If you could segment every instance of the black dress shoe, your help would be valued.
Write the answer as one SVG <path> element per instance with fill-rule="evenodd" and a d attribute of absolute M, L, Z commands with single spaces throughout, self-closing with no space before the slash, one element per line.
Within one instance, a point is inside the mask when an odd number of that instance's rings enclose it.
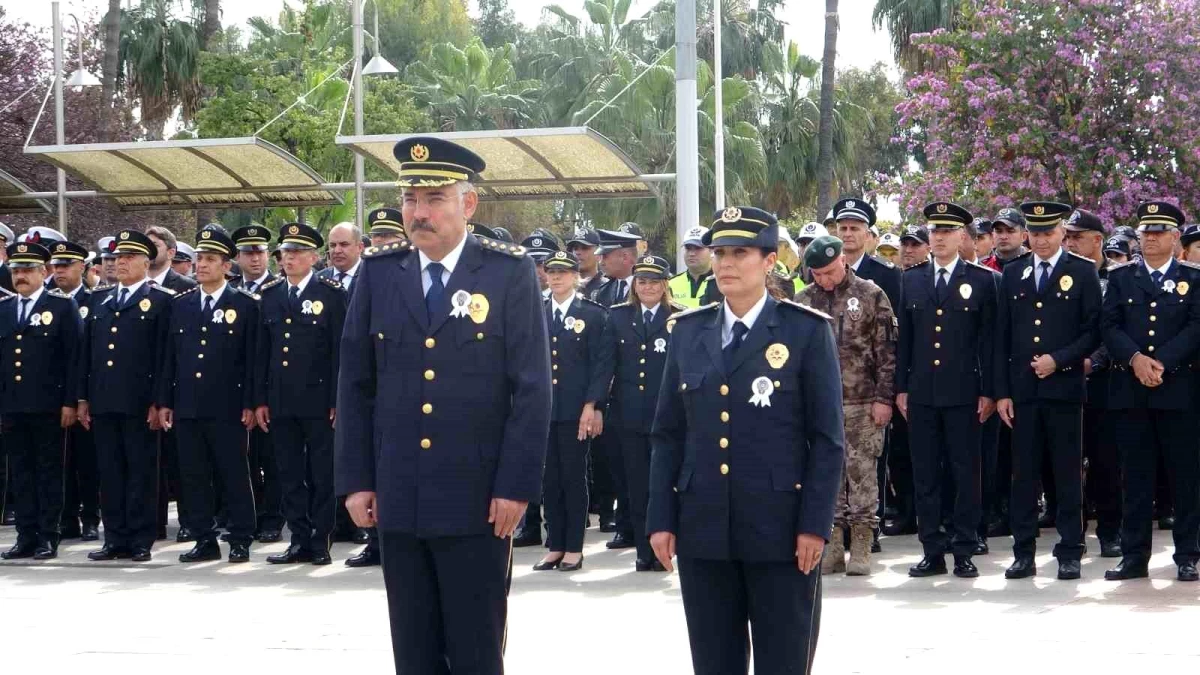
<path fill-rule="evenodd" d="M 635 547 L 636 545 L 632 538 L 625 535 L 625 533 L 618 532 L 614 535 L 613 539 L 606 543 L 606 549 L 623 549 Z"/>
<path fill-rule="evenodd" d="M 1178 566 L 1178 571 L 1177 580 L 1184 582 L 1192 582 L 1200 580 L 1200 575 L 1194 562 L 1189 561 L 1183 563 Z"/>
<path fill-rule="evenodd" d="M 880 528 L 874 528 L 872 542 L 870 551 L 873 553 L 882 553 L 882 548 L 880 542 Z"/>
<path fill-rule="evenodd" d="M 1175 517 L 1173 516 L 1166 516 L 1158 519 L 1158 529 L 1165 531 L 1172 531 L 1175 523 Z"/>
<path fill-rule="evenodd" d="M 612 533 L 616 531 L 617 527 L 615 521 L 610 520 L 606 520 L 602 518 L 600 524 L 599 528 L 602 533 Z"/>
<path fill-rule="evenodd" d="M 38 547 L 36 540 L 17 541 L 17 543 L 8 550 L 0 553 L 0 559 L 9 560 L 33 558 Z"/>
<path fill-rule="evenodd" d="M 311 563 L 314 565 L 328 565 L 332 563 L 332 559 L 328 550 L 318 550 L 311 553 Z"/>
<path fill-rule="evenodd" d="M 99 537 L 98 525 L 84 523 L 81 528 L 80 539 L 82 541 L 96 541 Z"/>
<path fill-rule="evenodd" d="M 881 528 L 882 534 L 889 536 L 900 536 L 916 534 L 917 532 L 915 521 L 907 518 L 902 520 L 897 520 L 884 524 Z"/>
<path fill-rule="evenodd" d="M 192 563 L 219 560 L 221 557 L 221 550 L 216 540 L 210 539 L 196 542 L 192 549 L 179 555 L 179 561 L 182 563 Z"/>
<path fill-rule="evenodd" d="M 130 557 L 131 552 L 128 548 L 116 546 L 108 544 L 104 544 L 101 549 L 90 552 L 87 556 L 89 560 L 96 561 L 107 561 Z"/>
<path fill-rule="evenodd" d="M 281 531 L 277 529 L 265 529 L 256 534 L 256 540 L 261 543 L 271 543 L 278 542 L 281 538 Z"/>
<path fill-rule="evenodd" d="M 378 549 L 370 546 L 367 546 L 358 554 L 346 560 L 345 565 L 353 568 L 375 566 L 381 565 L 381 555 Z"/>
<path fill-rule="evenodd" d="M 909 568 L 908 576 L 920 578 L 947 574 L 947 569 L 944 556 L 939 555 L 935 556 L 926 556 L 917 564 Z"/>
<path fill-rule="evenodd" d="M 987 540 L 982 537 L 977 537 L 977 541 L 972 555 L 987 555 L 990 553 L 990 549 Z"/>
<path fill-rule="evenodd" d="M 151 550 L 149 547 L 135 546 L 131 548 L 131 554 L 130 559 L 134 562 L 145 562 L 150 561 L 152 557 Z"/>
<path fill-rule="evenodd" d="M 1060 560 L 1059 562 L 1057 578 L 1060 580 L 1075 580 L 1081 578 L 1081 564 L 1079 560 Z"/>
<path fill-rule="evenodd" d="M 282 553 L 270 555 L 265 560 L 271 564 L 284 564 L 307 563 L 313 560 L 311 551 L 299 545 L 291 545 Z"/>
<path fill-rule="evenodd" d="M 230 551 L 228 555 L 228 563 L 244 563 L 249 561 L 250 555 L 250 545 L 245 543 L 235 543 L 230 545 Z"/>
<path fill-rule="evenodd" d="M 1146 562 L 1134 562 L 1124 559 L 1113 569 L 1105 572 L 1105 580 L 1124 580 L 1148 577 L 1148 566 Z"/>
<path fill-rule="evenodd" d="M 1032 556 L 1021 556 L 1016 558 L 1012 564 L 1005 570 L 1005 579 L 1022 579 L 1035 576 L 1036 572 L 1036 565 Z"/>
<path fill-rule="evenodd" d="M 533 571 L 546 571 L 558 569 L 562 562 L 561 558 L 554 561 L 540 561 L 533 566 Z"/>
<path fill-rule="evenodd" d="M 1100 540 L 1101 557 L 1106 558 L 1115 558 L 1123 556 L 1121 542 L 1117 539 Z"/>
<path fill-rule="evenodd" d="M 512 545 L 517 548 L 524 547 L 539 546 L 543 543 L 539 532 L 531 529 L 521 528 L 514 534 Z"/>
<path fill-rule="evenodd" d="M 175 540 L 178 543 L 186 543 L 195 541 L 195 537 L 189 529 L 181 526 L 177 533 Z"/>
<path fill-rule="evenodd" d="M 963 578 L 974 578 L 979 576 L 979 572 L 977 568 L 973 563 L 970 556 L 955 556 L 953 573 L 956 577 Z"/>
<path fill-rule="evenodd" d="M 666 572 L 665 568 L 657 559 L 649 561 L 638 559 L 635 563 L 635 570 L 638 572 Z"/>
<path fill-rule="evenodd" d="M 49 560 L 57 557 L 59 537 L 50 537 L 39 541 L 33 557 L 36 560 Z"/>
<path fill-rule="evenodd" d="M 3 510 L 2 515 L 0 515 L 0 525 L 8 526 L 15 525 L 15 512 L 12 508 Z"/>
<path fill-rule="evenodd" d="M 370 539 L 370 533 L 364 528 L 358 528 L 354 531 L 353 538 L 354 543 L 361 544 L 366 544 Z"/>
<path fill-rule="evenodd" d="M 569 564 L 561 561 L 557 568 L 561 572 L 571 572 L 580 570 L 583 566 L 583 557 L 581 556 L 577 563 Z"/>

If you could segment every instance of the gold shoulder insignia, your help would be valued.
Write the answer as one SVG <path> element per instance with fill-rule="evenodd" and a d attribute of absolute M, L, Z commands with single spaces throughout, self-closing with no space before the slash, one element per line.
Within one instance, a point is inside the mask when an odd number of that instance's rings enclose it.
<path fill-rule="evenodd" d="M 1067 251 L 1067 255 L 1069 256 L 1094 265 L 1095 261 L 1086 257 L 1070 251 Z"/>
<path fill-rule="evenodd" d="M 257 294 L 249 291 L 242 287 L 237 287 L 236 291 L 242 294 L 255 300 L 259 300 L 260 296 Z"/>
<path fill-rule="evenodd" d="M 115 286 L 102 283 L 97 285 L 89 290 L 93 293 L 100 293 L 105 292 L 111 290 Z"/>
<path fill-rule="evenodd" d="M 672 314 L 671 319 L 678 319 L 690 316 L 702 314 L 710 310 L 714 310 L 722 304 L 718 302 L 715 302 L 686 310 L 682 312 Z"/>
<path fill-rule="evenodd" d="M 1107 268 L 1108 272 L 1110 273 L 1114 271 L 1130 267 L 1136 264 L 1137 262 L 1136 260 L 1133 260 L 1111 266 Z"/>
<path fill-rule="evenodd" d="M 974 267 L 985 270 L 992 273 L 995 273 L 995 270 L 980 263 L 975 261 L 969 261 L 968 264 Z"/>
<path fill-rule="evenodd" d="M 686 306 L 676 302 L 672 301 L 670 303 L 671 308 L 678 312 L 687 310 Z"/>
<path fill-rule="evenodd" d="M 1184 266 L 1193 269 L 1200 270 L 1200 264 L 1188 261 L 1178 261 Z"/>
<path fill-rule="evenodd" d="M 282 276 L 279 276 L 272 280 L 267 282 L 261 286 L 259 290 L 262 291 L 275 287 L 283 283 L 286 277 Z"/>
<path fill-rule="evenodd" d="M 930 263 L 929 259 L 925 259 L 905 269 L 902 271 L 906 272 L 910 270 L 914 270 Z"/>
<path fill-rule="evenodd" d="M 70 298 L 57 287 L 49 290 L 48 294 L 55 297 L 64 298 Z"/>
<path fill-rule="evenodd" d="M 6 295 L 0 298 L 0 302 L 7 301 L 13 299 L 17 295 L 6 292 L 6 289 L 0 289 L 1 290 L 5 290 Z"/>
<path fill-rule="evenodd" d="M 150 288 L 164 293 L 172 297 L 176 296 L 178 294 L 176 292 L 170 289 L 160 285 L 156 284 L 151 284 Z"/>
<path fill-rule="evenodd" d="M 380 246 L 372 246 L 363 251 L 362 257 L 370 259 L 383 257 L 400 253 L 404 253 L 415 249 L 408 239 L 402 239 L 401 241 Z"/>
<path fill-rule="evenodd" d="M 632 302 L 628 300 L 612 305 L 609 309 L 615 309 L 621 307 L 632 306 Z"/>
<path fill-rule="evenodd" d="M 790 307 L 801 310 L 828 321 L 832 319 L 831 316 L 821 311 L 800 303 L 795 302 L 791 300 L 784 299 L 778 301 L 780 306 Z"/>
<path fill-rule="evenodd" d="M 525 247 L 518 245 L 491 239 L 477 235 L 475 235 L 480 246 L 483 250 L 492 251 L 518 258 L 524 257 L 526 251 Z"/>
<path fill-rule="evenodd" d="M 584 303 L 592 305 L 606 312 L 611 308 L 606 307 L 600 303 L 593 300 L 582 295 L 583 294 L 578 294 L 578 299 Z"/>
<path fill-rule="evenodd" d="M 190 288 L 175 295 L 174 298 L 177 299 L 184 297 L 197 291 L 201 288 L 197 285 L 196 287 Z"/>
<path fill-rule="evenodd" d="M 344 287 L 337 281 L 331 278 L 324 276 L 318 276 L 317 278 L 323 283 L 329 286 L 340 290 Z"/>

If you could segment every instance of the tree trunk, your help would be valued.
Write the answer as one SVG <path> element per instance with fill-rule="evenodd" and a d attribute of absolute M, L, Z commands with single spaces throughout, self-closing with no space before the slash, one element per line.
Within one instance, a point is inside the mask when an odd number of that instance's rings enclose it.
<path fill-rule="evenodd" d="M 112 110 L 118 74 L 119 58 L 121 0 L 109 0 L 109 7 L 103 21 L 104 49 L 102 67 L 102 99 L 99 118 L 99 129 L 102 141 L 112 141 Z"/>
<path fill-rule="evenodd" d="M 204 0 L 204 8 L 205 8 L 203 25 L 200 34 L 199 47 L 201 51 L 207 51 L 213 48 L 211 41 L 221 27 L 220 22 L 220 0 Z"/>
<path fill-rule="evenodd" d="M 818 177 L 817 218 L 823 218 L 831 206 L 832 200 L 831 190 L 833 179 L 833 108 L 834 98 L 836 42 L 838 27 L 838 0 L 826 0 L 825 27 L 825 38 L 820 96 L 819 129 L 819 151 L 817 169 Z"/>

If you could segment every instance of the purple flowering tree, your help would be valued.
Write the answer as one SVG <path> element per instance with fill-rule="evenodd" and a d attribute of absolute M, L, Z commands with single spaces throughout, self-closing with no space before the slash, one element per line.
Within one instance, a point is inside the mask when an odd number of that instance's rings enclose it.
<path fill-rule="evenodd" d="M 899 106 L 901 137 L 923 168 L 906 174 L 898 189 L 903 213 L 915 213 L 928 201 L 951 198 L 984 213 L 1028 199 L 1055 199 L 1097 212 L 1108 226 L 1130 223 L 1139 201 L 1156 198 L 1176 199 L 1191 217 L 1200 221 L 1200 0 L 984 0 L 966 12 L 957 32 L 938 31 L 913 38 L 936 65 L 908 80 L 911 96 Z"/>

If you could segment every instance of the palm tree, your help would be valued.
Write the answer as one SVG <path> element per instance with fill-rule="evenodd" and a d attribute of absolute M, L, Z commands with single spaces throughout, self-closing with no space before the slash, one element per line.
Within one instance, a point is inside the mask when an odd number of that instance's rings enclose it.
<path fill-rule="evenodd" d="M 911 43 L 911 35 L 931 32 L 937 29 L 953 30 L 957 28 L 963 12 L 964 3 L 971 0 L 877 0 L 872 19 L 876 29 L 886 26 L 891 35 L 896 60 L 901 67 L 910 72 L 921 72 L 931 65 L 930 58 Z"/>
<path fill-rule="evenodd" d="M 832 200 L 831 189 L 833 178 L 833 119 L 836 45 L 838 26 L 838 0 L 826 0 L 824 50 L 822 61 L 822 70 L 820 104 L 820 125 L 818 130 L 819 148 L 817 168 L 818 183 L 817 204 L 817 214 L 824 214 L 828 209 Z"/>
<path fill-rule="evenodd" d="M 333 4 L 318 4 L 313 0 L 306 0 L 298 11 L 285 3 L 275 23 L 263 17 L 253 17 L 247 21 L 252 31 L 250 46 L 252 52 L 269 58 L 278 74 L 285 75 L 302 76 L 308 69 L 311 61 L 326 62 L 340 55 L 343 60 L 348 57 L 339 53 L 340 48 L 348 50 L 350 35 L 347 29 L 349 23 L 346 13 L 341 6 Z"/>
<path fill-rule="evenodd" d="M 204 11 L 202 29 L 200 35 L 200 49 L 206 51 L 211 49 L 213 37 L 221 30 L 220 17 L 220 0 L 203 0 Z"/>
<path fill-rule="evenodd" d="M 518 128 L 530 119 L 536 106 L 537 82 L 518 80 L 516 76 L 514 47 L 510 44 L 490 50 L 476 37 L 464 50 L 447 43 L 434 46 L 430 60 L 415 62 L 409 66 L 407 74 L 414 83 L 413 92 L 418 101 L 429 108 L 439 128 L 443 131 Z"/>
<path fill-rule="evenodd" d="M 119 70 L 134 97 L 140 104 L 141 121 L 151 139 L 162 139 L 165 125 L 176 107 L 180 107 L 184 122 L 189 121 L 197 109 L 200 97 L 198 74 L 199 39 L 195 27 L 188 21 L 174 16 L 169 0 L 142 0 L 141 6 L 125 12 L 120 41 Z"/>
<path fill-rule="evenodd" d="M 99 113 L 100 119 L 99 128 L 104 137 L 99 140 L 111 140 L 110 128 L 113 100 L 116 90 L 120 67 L 121 19 L 121 0 L 109 0 L 109 8 L 103 20 L 104 51 L 102 65 L 102 99 Z"/>

